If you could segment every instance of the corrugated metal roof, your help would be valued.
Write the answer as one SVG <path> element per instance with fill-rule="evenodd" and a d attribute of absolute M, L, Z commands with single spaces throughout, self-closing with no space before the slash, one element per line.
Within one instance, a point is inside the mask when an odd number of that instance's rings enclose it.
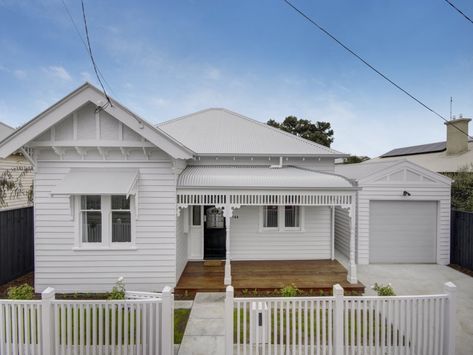
<path fill-rule="evenodd" d="M 159 124 L 159 128 L 195 152 L 200 155 L 282 155 L 345 156 L 345 154 L 272 127 L 260 122 L 222 108 L 212 108 Z"/>
<path fill-rule="evenodd" d="M 340 176 L 328 173 L 316 172 L 294 167 L 273 168 L 260 166 L 188 166 L 180 175 L 178 179 L 178 188 L 218 188 L 222 187 L 231 188 L 274 188 L 333 189 L 342 189 L 353 188 L 353 185 L 346 179 Z"/>
<path fill-rule="evenodd" d="M 421 154 L 436 152 L 444 151 L 446 148 L 446 141 L 442 142 L 439 142 L 427 144 L 413 146 L 398 148 L 392 150 L 380 156 L 383 157 L 392 157 L 408 155 Z"/>

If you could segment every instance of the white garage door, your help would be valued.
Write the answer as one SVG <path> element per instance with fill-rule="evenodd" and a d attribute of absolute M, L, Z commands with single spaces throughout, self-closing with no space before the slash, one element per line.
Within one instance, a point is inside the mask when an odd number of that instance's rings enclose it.
<path fill-rule="evenodd" d="M 370 263 L 436 263 L 437 203 L 428 201 L 370 201 Z"/>

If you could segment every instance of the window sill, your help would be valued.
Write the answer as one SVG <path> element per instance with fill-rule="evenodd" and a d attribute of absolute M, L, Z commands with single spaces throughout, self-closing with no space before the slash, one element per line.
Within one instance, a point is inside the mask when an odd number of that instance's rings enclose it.
<path fill-rule="evenodd" d="M 82 246 L 80 247 L 75 247 L 74 246 L 73 251 L 124 251 L 137 250 L 139 249 L 135 246 L 123 246 L 119 247 L 113 246 Z"/>

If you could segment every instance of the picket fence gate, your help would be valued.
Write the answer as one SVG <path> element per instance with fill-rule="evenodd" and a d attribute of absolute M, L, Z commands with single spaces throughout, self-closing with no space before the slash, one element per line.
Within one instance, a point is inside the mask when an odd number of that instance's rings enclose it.
<path fill-rule="evenodd" d="M 235 298 L 232 285 L 227 287 L 225 305 L 225 355 L 281 354 L 342 355 L 378 354 L 421 355 L 455 355 L 456 288 L 453 283 L 447 282 L 444 287 L 445 293 L 436 295 L 378 297 L 380 296 L 365 296 L 345 297 L 343 289 L 340 285 L 333 286 L 333 296 L 325 297 L 295 297 Z"/>
<path fill-rule="evenodd" d="M 54 289 L 48 288 L 42 294 L 42 299 L 32 301 L 0 300 L 0 355 L 87 355 L 91 354 L 136 355 L 173 355 L 173 308 L 174 298 L 170 287 L 165 287 L 162 293 L 140 292 L 126 292 L 125 300 L 56 300 Z"/>

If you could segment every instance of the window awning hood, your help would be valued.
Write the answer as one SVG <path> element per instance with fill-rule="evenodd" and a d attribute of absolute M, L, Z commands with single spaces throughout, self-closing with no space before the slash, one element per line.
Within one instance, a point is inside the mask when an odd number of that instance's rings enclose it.
<path fill-rule="evenodd" d="M 138 178 L 138 169 L 71 169 L 64 179 L 53 188 L 51 194 L 56 195 L 131 195 L 135 194 L 135 188 Z"/>

